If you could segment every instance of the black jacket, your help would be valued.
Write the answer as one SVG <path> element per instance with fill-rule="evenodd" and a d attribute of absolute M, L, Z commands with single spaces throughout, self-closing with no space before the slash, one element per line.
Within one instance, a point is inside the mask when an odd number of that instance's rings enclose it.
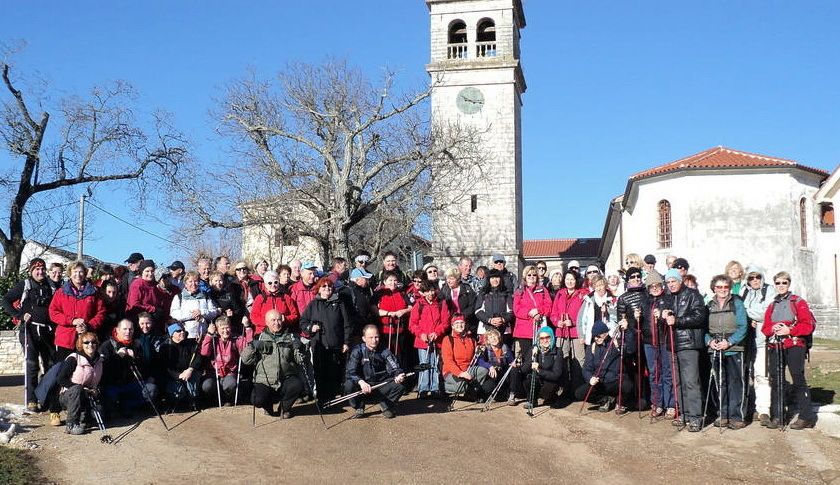
<path fill-rule="evenodd" d="M 557 348 L 552 348 L 547 351 L 538 351 L 536 361 L 540 365 L 536 373 L 541 381 L 546 381 L 560 383 L 564 370 L 564 360 L 562 355 Z M 530 372 L 530 366 L 526 369 Z"/>
<path fill-rule="evenodd" d="M 141 359 L 142 351 L 135 339 L 129 347 L 117 342 L 114 338 L 110 338 L 100 346 L 99 351 L 103 359 L 103 376 L 101 381 L 103 385 L 123 385 L 136 381 L 131 371 L 130 366 L 133 359 L 126 354 L 125 357 L 121 357 L 117 352 L 120 348 L 128 348 L 132 349 L 136 359 Z"/>
<path fill-rule="evenodd" d="M 672 293 L 672 309 L 676 317 L 675 326 L 675 339 L 676 351 L 705 349 L 704 337 L 708 327 L 707 315 L 708 311 L 701 295 L 697 290 L 683 286 L 678 293 Z"/>
<path fill-rule="evenodd" d="M 212 289 L 209 295 L 211 299 L 220 310 L 220 314 L 225 315 L 228 309 L 233 310 L 233 316 L 231 317 L 232 323 L 238 327 L 241 324 L 242 318 L 246 313 L 245 304 L 241 298 L 241 287 L 236 283 L 229 284 L 220 291 Z"/>
<path fill-rule="evenodd" d="M 511 325 L 514 319 L 513 308 L 513 302 L 511 294 L 503 291 L 491 290 L 489 292 L 481 294 L 478 298 L 476 305 L 477 309 L 475 314 L 478 320 L 484 324 L 485 329 L 494 328 L 489 323 L 490 319 L 494 317 L 501 317 L 505 320 L 503 326 L 497 329 L 502 333 L 504 333 L 505 328 Z"/>
<path fill-rule="evenodd" d="M 329 299 L 325 300 L 319 296 L 315 297 L 306 308 L 301 317 L 301 327 L 302 333 L 313 341 L 329 349 L 340 349 L 345 344 L 349 345 L 352 332 L 352 322 L 341 299 L 334 293 Z M 311 327 L 316 324 L 321 327 L 318 332 L 313 334 Z"/>
<path fill-rule="evenodd" d="M 356 346 L 351 350 L 346 366 L 346 379 L 356 385 L 359 380 L 364 380 L 369 384 L 373 384 L 381 382 L 391 377 L 395 377 L 403 372 L 394 355 L 387 349 L 378 348 L 371 352 L 364 343 Z"/>
<path fill-rule="evenodd" d="M 617 317 L 619 322 L 624 316 L 628 322 L 628 328 L 634 329 L 638 328 L 638 323 L 635 318 L 634 311 L 637 308 L 641 310 L 643 305 L 642 301 L 645 294 L 645 289 L 644 285 L 639 287 L 629 288 L 617 299 Z"/>
<path fill-rule="evenodd" d="M 670 348 L 668 331 L 664 317 L 661 317 L 663 310 L 672 308 L 672 296 L 663 292 L 660 296 L 656 297 L 646 293 L 642 302 L 642 335 L 644 344 L 660 346 L 666 344 Z M 659 319 L 654 319 L 654 310 L 658 309 L 660 313 Z"/>
<path fill-rule="evenodd" d="M 352 282 L 347 286 L 338 291 L 339 297 L 344 299 L 353 325 L 353 335 L 361 335 L 361 331 L 364 326 L 370 323 L 375 323 L 374 316 L 371 305 L 372 295 L 372 290 L 368 287 L 361 287 Z"/>
<path fill-rule="evenodd" d="M 197 342 L 193 339 L 183 339 L 180 343 L 176 343 L 170 340 L 165 347 L 166 368 L 170 377 L 177 378 L 178 375 L 189 367 L 195 372 L 200 372 L 204 364 L 200 352 L 196 352 Z"/>
<path fill-rule="evenodd" d="M 31 313 L 31 322 L 50 325 L 50 329 L 54 330 L 54 326 L 50 320 L 48 310 L 53 293 L 53 289 L 49 283 L 49 278 L 45 278 L 39 283 L 30 277 L 18 282 L 14 287 L 10 289 L 2 299 L 2 308 L 8 314 L 22 320 L 25 313 Z M 14 308 L 13 303 L 22 299 L 23 297 L 23 301 L 19 309 Z M 29 287 L 24 299 L 24 290 L 27 286 Z M 41 331 L 48 330 L 44 327 L 41 327 Z"/>
<path fill-rule="evenodd" d="M 597 375 L 602 382 L 614 382 L 618 380 L 620 368 L 620 350 L 615 347 L 612 339 L 608 337 L 602 345 L 595 345 L 593 351 L 587 352 L 582 370 L 584 381 L 588 384 L 591 378 Z"/>

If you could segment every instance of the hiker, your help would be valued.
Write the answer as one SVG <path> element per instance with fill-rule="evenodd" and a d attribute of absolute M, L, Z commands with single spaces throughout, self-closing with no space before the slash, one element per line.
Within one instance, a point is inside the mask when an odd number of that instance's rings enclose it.
<path fill-rule="evenodd" d="M 76 343 L 76 351 L 67 357 L 57 379 L 60 387 L 58 399 L 62 408 L 66 410 L 66 432 L 72 435 L 80 435 L 85 433 L 85 415 L 92 405 L 88 395 L 95 398 L 99 396 L 99 386 L 103 371 L 103 360 L 98 351 L 99 342 L 96 333 L 87 331 L 78 336 Z"/>
<path fill-rule="evenodd" d="M 562 353 L 554 346 L 554 332 L 547 324 L 539 329 L 537 338 L 538 344 L 535 354 L 529 361 L 529 366 L 524 370 L 526 374 L 524 385 L 525 389 L 529 390 L 530 386 L 534 386 L 535 392 L 529 398 L 525 405 L 527 410 L 537 406 L 537 396 L 541 397 L 546 405 L 556 407 L 558 403 L 557 392 L 562 384 L 564 372 L 564 365 Z"/>
<path fill-rule="evenodd" d="M 621 392 L 622 402 L 626 403 L 632 397 L 633 384 L 626 370 L 621 374 L 619 342 L 610 337 L 608 327 L 602 320 L 594 323 L 592 330 L 593 341 L 586 355 L 582 371 L 586 383 L 578 387 L 575 391 L 575 395 L 578 400 L 584 400 L 589 393 L 588 402 L 599 403 L 599 412 L 608 412 L 616 402 L 619 392 Z M 616 414 L 626 414 L 626 405 L 616 406 Z"/>
<path fill-rule="evenodd" d="M 354 411 L 354 417 L 360 418 L 364 416 L 364 400 L 377 400 L 384 418 L 391 419 L 396 416 L 395 405 L 402 395 L 405 389 L 403 385 L 405 375 L 393 353 L 388 349 L 379 345 L 380 336 L 377 326 L 373 324 L 367 324 L 362 331 L 362 337 L 363 343 L 356 346 L 351 350 L 346 367 L 346 379 L 344 385 L 344 393 L 349 394 L 361 390 L 363 395 L 350 399 L 350 404 Z M 374 389 L 370 387 L 384 382 L 390 378 L 394 380 Z"/>
<path fill-rule="evenodd" d="M 233 336 L 231 317 L 223 315 L 216 318 L 214 323 L 210 325 L 202 343 L 200 353 L 205 362 L 209 362 L 209 370 L 201 381 L 200 387 L 203 394 L 214 400 L 218 400 L 217 387 L 221 390 L 221 401 L 225 405 L 233 405 L 238 387 L 247 385 L 241 382 L 239 363 L 242 350 L 253 338 L 253 329 L 247 320 L 244 321 L 244 336 Z M 244 387 L 239 389 L 244 396 L 249 388 Z"/>

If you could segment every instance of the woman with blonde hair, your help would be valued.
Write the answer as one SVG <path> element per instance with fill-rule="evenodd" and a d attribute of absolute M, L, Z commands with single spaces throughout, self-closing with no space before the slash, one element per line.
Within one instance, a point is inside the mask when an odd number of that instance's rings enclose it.
<path fill-rule="evenodd" d="M 732 281 L 731 290 L 731 294 L 736 295 L 741 295 L 742 284 L 744 283 L 745 271 L 741 263 L 735 260 L 732 260 L 726 264 L 724 274 L 728 276 Z"/>

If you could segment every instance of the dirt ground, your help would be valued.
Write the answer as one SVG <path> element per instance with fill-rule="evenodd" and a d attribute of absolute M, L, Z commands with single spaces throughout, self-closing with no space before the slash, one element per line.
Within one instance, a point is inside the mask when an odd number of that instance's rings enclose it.
<path fill-rule="evenodd" d="M 551 482 L 624 483 L 676 482 L 687 483 L 840 483 L 840 441 L 814 430 L 778 432 L 752 425 L 738 432 L 707 427 L 701 434 L 678 431 L 665 420 L 652 424 L 636 412 L 620 417 L 588 410 L 579 416 L 580 403 L 561 409 L 536 408 L 536 417 L 529 419 L 523 408 L 498 404 L 486 414 L 462 401 L 452 413 L 445 410 L 447 402 L 415 400 L 412 394 L 399 404 L 397 420 L 382 419 L 377 406 L 368 406 L 368 417 L 351 421 L 349 409 L 324 416 L 330 429 L 324 429 L 313 405 L 296 405 L 297 415 L 288 421 L 257 414 L 257 428 L 251 426 L 251 407 L 243 406 L 168 415 L 165 420 L 171 429 L 168 433 L 156 417 L 147 418 L 134 430 L 129 422 L 114 422 L 108 432 L 119 441 L 113 445 L 100 444 L 98 431 L 76 438 L 46 424 L 46 414 L 31 416 L 26 431 L 15 440 L 18 445 L 37 444 L 35 454 L 47 478 L 61 484 L 107 482 L 152 483 L 330 483 L 417 483 L 547 483 Z M 0 382 L 0 402 L 19 402 L 23 388 L 8 379 Z"/>

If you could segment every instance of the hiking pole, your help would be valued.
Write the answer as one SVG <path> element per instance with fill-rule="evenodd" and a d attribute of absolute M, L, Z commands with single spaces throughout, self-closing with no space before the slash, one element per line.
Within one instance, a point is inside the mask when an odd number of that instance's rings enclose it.
<path fill-rule="evenodd" d="M 216 346 L 216 335 L 211 335 L 213 350 L 213 361 L 212 365 L 214 369 L 216 383 L 218 406 L 221 410 L 222 404 L 221 400 L 220 379 L 220 375 L 218 359 L 218 354 Z"/>
<path fill-rule="evenodd" d="M 786 382 L 784 370 L 784 364 L 783 360 L 784 356 L 783 344 L 779 341 L 777 344 L 777 370 L 778 396 L 779 418 L 781 425 L 779 429 L 783 432 L 786 426 L 785 405 L 784 401 L 785 397 L 785 391 L 784 389 Z"/>
<path fill-rule="evenodd" d="M 241 370 L 242 362 L 241 351 L 238 360 L 237 373 L 235 393 L 234 402 L 234 406 L 238 406 L 238 399 L 240 384 Z"/>
<path fill-rule="evenodd" d="M 488 398 L 485 404 L 481 410 L 482 413 L 488 410 L 494 401 L 497 395 L 500 391 L 503 386 L 513 367 L 512 363 L 511 363 L 496 386 Z"/>
<path fill-rule="evenodd" d="M 642 416 L 642 375 L 643 371 L 642 362 L 642 337 L 643 339 L 641 328 L 641 309 L 635 306 L 633 310 L 636 323 L 637 363 L 636 371 L 637 373 L 636 379 L 637 391 L 637 408 L 640 414 L 640 420 Z"/>
<path fill-rule="evenodd" d="M 466 392 L 466 389 L 468 385 L 467 383 L 472 381 L 462 380 L 447 409 L 448 411 L 452 411 L 459 396 Z M 476 346 L 473 356 L 467 368 L 467 373 L 474 377 L 473 374 L 477 365 L 477 360 L 484 347 L 482 346 Z"/>
<path fill-rule="evenodd" d="M 723 413 L 723 403 L 722 399 L 723 395 L 723 351 L 718 349 L 718 391 L 719 423 L 720 424 L 719 431 L 721 433 L 723 433 L 723 423 L 722 419 Z M 727 414 L 728 417 L 728 411 Z"/>
<path fill-rule="evenodd" d="M 533 365 L 537 358 L 539 349 L 538 348 L 539 343 L 538 338 L 538 329 L 540 326 L 536 317 L 533 321 L 532 345 L 531 354 L 531 360 L 529 363 L 530 377 L 528 401 L 526 405 L 526 413 L 533 419 L 533 411 L 536 389 L 536 381 L 537 377 Z M 570 348 L 571 346 L 571 340 L 570 342 Z"/>
<path fill-rule="evenodd" d="M 713 349 L 711 370 L 707 386 L 707 392 L 705 398 L 703 410 L 703 419 L 705 420 L 707 416 L 707 412 L 709 400 L 711 396 L 711 387 L 714 380 L 715 371 L 714 366 L 714 360 L 718 351 Z"/>
<path fill-rule="evenodd" d="M 113 442 L 113 438 L 108 434 L 107 434 L 103 419 L 99 410 L 99 404 L 96 399 L 89 391 L 85 390 L 87 396 L 91 411 L 97 424 L 99 429 L 103 435 L 100 439 L 100 442 L 104 444 L 110 444 Z"/>
<path fill-rule="evenodd" d="M 143 395 L 149 403 L 157 416 L 160 420 L 166 430 L 169 431 L 169 429 L 151 397 L 149 394 L 141 375 L 134 362 L 130 360 L 129 365 L 130 369 L 134 377 L 141 389 Z"/>
<path fill-rule="evenodd" d="M 28 409 L 28 365 L 29 345 L 27 325 L 28 321 L 24 319 L 21 324 L 21 329 L 23 336 L 24 344 L 23 342 L 24 352 L 23 370 L 24 378 L 24 399 L 23 403 L 24 409 Z"/>
<path fill-rule="evenodd" d="M 303 365 L 305 375 L 310 384 L 310 388 L 313 389 L 313 400 L 325 430 L 328 429 L 322 411 L 317 394 L 317 388 L 314 364 L 314 352 L 315 352 L 310 339 L 309 351 L 311 358 L 312 365 Z"/>
<path fill-rule="evenodd" d="M 604 354 L 595 373 L 594 377 L 599 377 L 604 364 L 607 358 L 611 352 L 613 347 L 612 341 L 610 342 L 607 349 Z M 579 415 L 582 413 L 587 403 L 591 393 L 595 386 L 591 383 L 584 398 L 581 407 L 579 411 Z M 619 388 L 619 393 L 621 391 Z"/>
<path fill-rule="evenodd" d="M 363 391 L 360 390 L 334 399 L 324 404 L 322 408 L 327 408 L 332 406 L 349 400 L 363 394 Z M 419 364 L 412 372 L 404 373 L 405 378 L 413 376 L 420 372 L 429 370 L 425 364 Z M 389 383 L 394 381 L 395 377 L 391 377 L 380 383 L 370 386 L 371 390 L 377 389 Z"/>
<path fill-rule="evenodd" d="M 674 340 L 674 331 L 673 326 L 669 326 L 669 337 L 671 348 L 671 363 L 672 389 L 675 408 L 675 414 L 674 418 L 677 422 L 681 416 L 681 401 L 678 397 L 677 383 L 678 375 L 678 366 L 676 354 L 676 350 Z"/>
<path fill-rule="evenodd" d="M 433 340 L 427 341 L 427 354 L 426 365 L 431 368 L 432 357 L 432 353 L 436 351 L 435 344 Z M 418 378 L 418 386 L 417 397 L 419 400 L 421 392 L 420 389 L 419 380 Z M 431 374 L 429 377 L 429 385 L 431 388 Z M 439 392 L 439 389 L 436 389 L 435 392 Z"/>
<path fill-rule="evenodd" d="M 618 403 L 616 409 L 616 414 L 619 414 L 619 409 L 622 405 L 622 398 L 623 394 L 622 390 L 623 386 L 623 380 L 624 372 L 623 374 L 624 360 L 625 334 L 625 329 L 621 329 L 620 357 L 619 368 L 619 382 Z"/>

